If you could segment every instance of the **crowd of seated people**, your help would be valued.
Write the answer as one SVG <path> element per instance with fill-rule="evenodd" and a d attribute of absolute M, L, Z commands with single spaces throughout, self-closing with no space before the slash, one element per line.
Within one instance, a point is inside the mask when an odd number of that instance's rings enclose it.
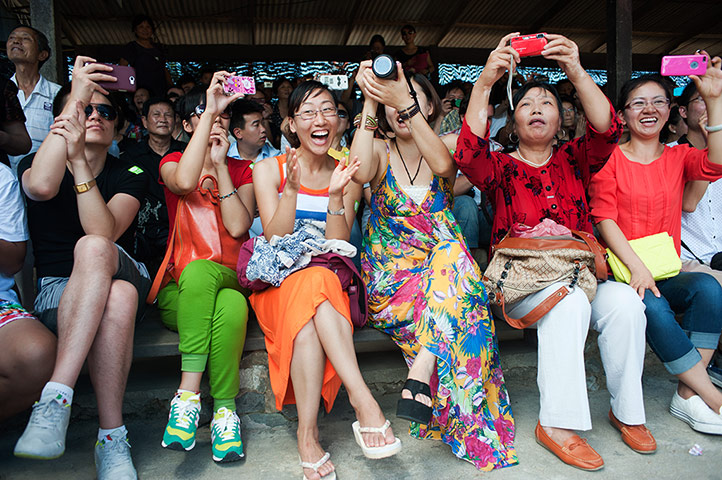
<path fill-rule="evenodd" d="M 428 50 L 415 45 L 415 27 L 404 25 L 395 79 L 376 78 L 371 61 L 387 47 L 384 38 L 376 34 L 347 91 L 332 90 L 315 80 L 278 77 L 269 89 L 259 82 L 253 95 L 225 94 L 224 87 L 233 73 L 206 68 L 173 84 L 156 41 L 153 19 L 139 16 L 131 25 L 135 37 L 116 62 L 136 68 L 139 87 L 130 95 L 106 90 L 113 69 L 85 56 L 75 58 L 71 83 L 60 87 L 38 74 L 51 49 L 43 33 L 26 25 L 15 28 L 6 43 L 17 73 L 0 86 L 0 299 L 0 421 L 32 407 L 27 426 L 15 445 L 15 456 L 51 460 L 63 454 L 76 384 L 85 363 L 97 398 L 98 430 L 94 451 L 98 479 L 137 478 L 121 408 L 132 358 L 135 327 L 149 307 L 159 310 L 163 326 L 178 333 L 181 370 L 165 428 L 158 424 L 158 440 L 165 448 L 186 451 L 195 447 L 201 407 L 201 378 L 207 372 L 213 404 L 211 451 L 214 462 L 234 462 L 246 456 L 235 400 L 240 388 L 238 371 L 251 307 L 265 336 L 271 387 L 279 410 L 292 403 L 298 408 L 297 444 L 304 479 L 336 479 L 335 466 L 320 439 L 318 405 L 330 411 L 342 384 L 357 417 L 350 431 L 367 459 L 397 456 L 403 445 L 362 377 L 354 350 L 353 331 L 365 325 L 391 336 L 409 367 L 395 415 L 409 421 L 411 437 L 442 440 L 456 456 L 485 471 L 517 464 L 515 424 L 495 334 L 494 318 L 524 316 L 561 287 L 568 294 L 531 326 L 537 331 L 539 408 L 535 439 L 563 462 L 583 470 L 601 470 L 605 460 L 578 434 L 592 429 L 583 353 L 590 327 L 596 331 L 610 399 L 608 417 L 628 448 L 645 455 L 659 448 L 645 416 L 642 376 L 647 343 L 677 382 L 669 412 L 698 432 L 722 435 L 722 226 L 722 59 L 710 58 L 707 73 L 693 79 L 676 99 L 668 79 L 653 74 L 628 81 L 612 102 L 581 65 L 577 45 L 565 36 L 550 34 L 542 56 L 557 63 L 567 78 L 555 85 L 509 72 L 509 58 L 521 59 L 504 35 L 473 85 L 457 80 L 436 88 L 429 77 L 436 71 Z M 601 280 L 591 301 L 580 287 L 559 282 L 500 309 L 490 302 L 481 279 L 493 247 L 520 224 L 532 227 L 545 220 L 597 236 L 630 269 L 630 281 Z M 629 241 L 666 231 L 683 263 L 677 276 L 656 281 Z M 339 258 L 367 287 L 361 314 L 339 270 L 324 262 Z M 512 75 L 513 96 L 506 96 L 507 76 Z"/>

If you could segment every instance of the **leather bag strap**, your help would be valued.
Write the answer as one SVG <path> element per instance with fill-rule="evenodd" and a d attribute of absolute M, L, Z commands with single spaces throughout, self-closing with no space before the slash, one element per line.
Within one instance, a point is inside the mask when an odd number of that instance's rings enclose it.
<path fill-rule="evenodd" d="M 589 249 L 595 256 L 595 274 L 597 279 L 602 281 L 607 280 L 608 275 L 606 261 L 607 254 L 603 247 L 599 243 L 594 236 L 586 232 L 573 230 L 573 234 L 585 242 Z"/>
<path fill-rule="evenodd" d="M 532 310 L 521 318 L 516 319 L 508 316 L 505 310 L 504 294 L 500 292 L 496 292 L 496 302 L 500 305 L 504 319 L 512 328 L 522 329 L 526 328 L 538 321 L 568 295 L 569 291 L 566 286 L 562 286 L 554 292 Z"/>

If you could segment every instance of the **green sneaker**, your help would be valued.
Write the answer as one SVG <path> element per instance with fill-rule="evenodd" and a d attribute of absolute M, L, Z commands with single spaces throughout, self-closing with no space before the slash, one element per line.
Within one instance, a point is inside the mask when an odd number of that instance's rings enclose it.
<path fill-rule="evenodd" d="M 190 451 L 195 445 L 195 436 L 201 410 L 200 395 L 192 392 L 178 392 L 174 397 L 171 403 L 168 422 L 164 432 L 162 441 L 161 443 L 163 447 L 181 451 L 181 450 Z"/>
<path fill-rule="evenodd" d="M 244 458 L 243 445 L 241 437 L 240 420 L 235 411 L 222 407 L 215 412 L 211 425 L 212 447 L 213 460 L 220 463 L 237 461 Z"/>

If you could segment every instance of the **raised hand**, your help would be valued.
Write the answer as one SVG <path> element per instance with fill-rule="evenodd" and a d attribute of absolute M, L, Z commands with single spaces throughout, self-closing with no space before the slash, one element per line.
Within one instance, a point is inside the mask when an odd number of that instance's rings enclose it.
<path fill-rule="evenodd" d="M 707 104 L 708 100 L 719 98 L 722 94 L 722 59 L 719 57 L 713 57 L 708 63 L 708 67 L 705 74 L 700 76 L 696 75 L 690 75 L 690 77 L 695 83 L 698 91 Z M 709 58 L 709 55 L 706 51 L 702 50 L 699 52 Z"/>
<path fill-rule="evenodd" d="M 542 52 L 542 56 L 547 59 L 556 61 L 572 83 L 586 73 L 580 63 L 579 50 L 577 44 L 571 40 L 561 35 L 555 34 L 546 34 L 549 41 Z"/>
<path fill-rule="evenodd" d="M 210 138 L 211 147 L 210 148 L 210 156 L 214 166 L 218 167 L 227 164 L 227 153 L 230 146 L 227 132 L 220 123 L 216 122 L 211 129 Z"/>
<path fill-rule="evenodd" d="M 225 71 L 219 71 L 214 73 L 208 89 L 206 93 L 206 100 L 205 111 L 214 118 L 221 113 L 232 103 L 236 100 L 245 96 L 239 92 L 232 95 L 227 95 L 223 87 L 229 77 L 236 74 Z"/>
<path fill-rule="evenodd" d="M 357 83 L 365 96 L 367 96 L 366 86 L 364 80 L 364 71 L 372 69 L 372 64 L 373 64 L 372 60 L 363 60 L 359 65 L 355 78 Z"/>
<path fill-rule="evenodd" d="M 85 124 L 86 120 L 83 103 L 79 100 L 71 100 L 74 109 L 67 113 L 63 113 L 56 118 L 50 128 L 50 134 L 58 135 L 64 139 L 66 143 L 67 158 L 71 163 L 77 161 L 85 161 L 85 136 L 86 128 Z"/>
<path fill-rule="evenodd" d="M 113 70 L 112 66 L 96 63 L 95 59 L 85 56 L 77 56 L 74 65 L 72 75 L 71 99 L 80 100 L 85 106 L 89 103 L 92 96 L 93 92 L 97 91 L 106 95 L 109 92 L 99 85 L 98 82 L 116 82 L 117 78 L 106 73 Z"/>
<path fill-rule="evenodd" d="M 385 79 L 378 79 L 370 69 L 363 69 L 363 81 L 365 85 L 365 94 L 375 101 L 399 110 L 409 107 L 413 101 L 410 93 L 408 84 L 402 68 L 400 62 L 396 62 L 397 72 L 397 77 L 395 80 Z"/>
<path fill-rule="evenodd" d="M 339 162 L 332 174 L 329 186 L 329 196 L 341 195 L 342 197 L 345 188 L 351 180 L 353 176 L 360 167 L 360 162 L 356 156 L 347 166 L 345 162 Z"/>
<path fill-rule="evenodd" d="M 297 193 L 300 189 L 301 171 L 301 167 L 298 160 L 296 149 L 287 147 L 286 150 L 286 182 L 284 188 L 284 193 L 288 188 L 289 190 Z"/>
<path fill-rule="evenodd" d="M 517 66 L 521 60 L 520 54 L 509 45 L 509 41 L 514 37 L 519 35 L 519 32 L 513 32 L 503 37 L 495 49 L 490 53 L 484 68 L 478 80 L 482 85 L 491 88 L 511 67 L 511 60 L 512 58 Z M 507 74 L 513 75 L 513 70 Z"/>

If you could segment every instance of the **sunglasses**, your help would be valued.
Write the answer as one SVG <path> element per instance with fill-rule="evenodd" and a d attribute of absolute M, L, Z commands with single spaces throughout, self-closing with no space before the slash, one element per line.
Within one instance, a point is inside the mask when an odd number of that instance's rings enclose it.
<path fill-rule="evenodd" d="M 205 104 L 199 104 L 194 108 L 194 112 L 189 116 L 197 116 L 199 119 L 205 110 Z M 220 117 L 224 119 L 229 119 L 231 116 L 230 111 L 230 107 L 229 107 L 220 114 Z"/>
<path fill-rule="evenodd" d="M 97 112 L 100 117 L 108 121 L 114 121 L 117 117 L 117 112 L 112 106 L 104 104 L 90 104 L 84 108 L 84 112 L 87 119 L 91 116 L 94 110 Z"/>

